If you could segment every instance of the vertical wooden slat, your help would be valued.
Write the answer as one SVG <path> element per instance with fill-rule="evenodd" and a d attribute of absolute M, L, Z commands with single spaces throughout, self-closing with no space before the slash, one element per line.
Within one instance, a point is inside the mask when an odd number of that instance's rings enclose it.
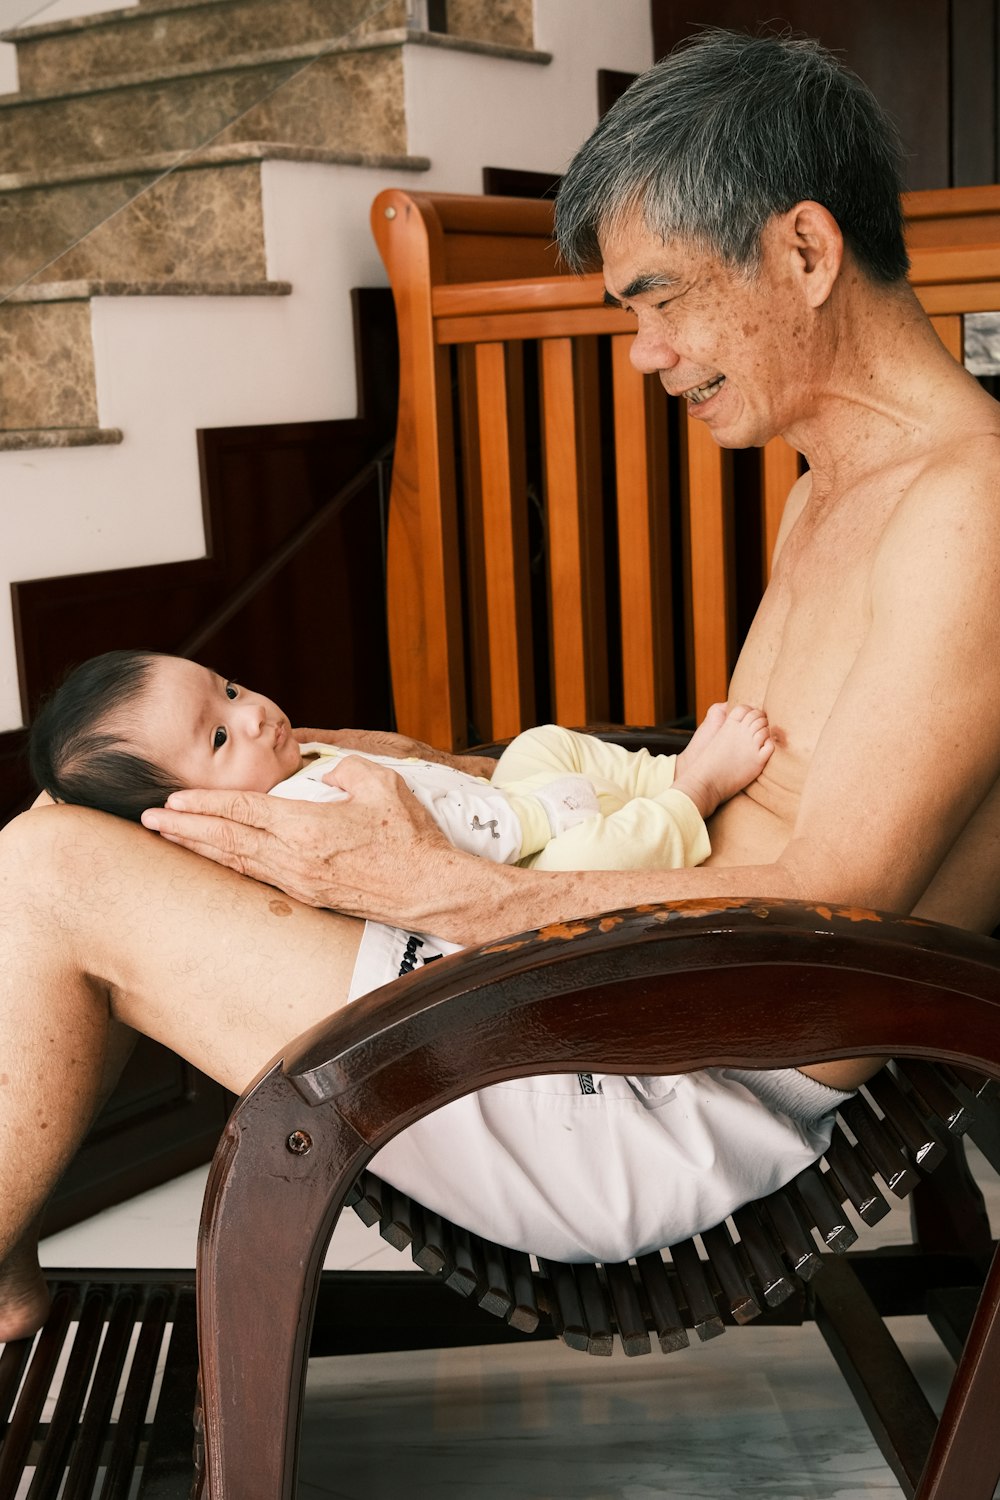
<path fill-rule="evenodd" d="M 670 607 L 670 545 L 666 398 L 658 384 L 636 372 L 628 356 L 633 338 L 630 333 L 611 337 L 619 557 L 623 704 L 624 722 L 634 725 L 656 724 L 675 716 L 672 613 Z"/>
<path fill-rule="evenodd" d="M 478 428 L 481 465 L 482 529 L 490 675 L 491 739 L 511 737 L 533 721 L 533 682 L 523 397 L 523 351 L 520 344 L 489 343 L 475 346 Z"/>
<path fill-rule="evenodd" d="M 690 566 L 693 693 L 695 714 L 699 721 L 712 703 L 727 697 L 734 613 L 731 522 L 730 515 L 731 467 L 727 456 L 716 444 L 704 424 L 691 418 L 686 409 L 683 415 L 685 492 L 687 505 Z"/>
<path fill-rule="evenodd" d="M 480 449 L 475 345 L 463 345 L 456 348 L 457 402 L 461 464 L 462 513 L 464 530 L 465 646 L 465 679 L 470 735 L 473 742 L 485 742 L 494 738 L 491 726 L 490 652 L 487 622 L 486 585 L 482 505 L 482 457 Z"/>
<path fill-rule="evenodd" d="M 761 454 L 761 480 L 764 572 L 762 584 L 766 585 L 770 575 L 772 558 L 785 502 L 800 473 L 800 454 L 781 438 L 776 436 L 765 445 Z"/>
<path fill-rule="evenodd" d="M 394 705 L 399 730 L 440 746 L 462 747 L 467 741 L 450 365 L 448 350 L 436 346 L 430 300 L 432 282 L 439 280 L 444 256 L 444 233 L 434 213 L 422 216 L 413 200 L 396 189 L 379 194 L 372 208 L 372 228 L 391 281 L 400 332 L 400 393 L 396 451 L 391 492 L 387 566 L 388 629 Z"/>
<path fill-rule="evenodd" d="M 560 723 L 579 725 L 607 719 L 608 712 L 600 458 L 597 353 L 595 340 L 556 338 L 540 341 L 542 420 L 548 547 L 553 712 Z"/>
<path fill-rule="evenodd" d="M 939 337 L 953 357 L 961 363 L 964 359 L 964 340 L 963 317 L 959 314 L 933 316 L 930 320 Z"/>

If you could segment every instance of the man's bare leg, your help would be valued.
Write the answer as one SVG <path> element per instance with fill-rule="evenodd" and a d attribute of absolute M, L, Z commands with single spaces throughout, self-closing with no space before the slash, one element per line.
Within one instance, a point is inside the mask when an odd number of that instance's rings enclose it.
<path fill-rule="evenodd" d="M 165 1043 L 232 1089 L 239 1092 L 283 1044 L 345 1003 L 362 924 L 300 905 L 114 818 L 63 807 L 33 811 L 0 832 L 0 1033 L 9 1041 L 0 1086 L 0 1342 L 29 1334 L 43 1322 L 49 1301 L 37 1266 L 36 1239 L 39 1214 L 121 1068 L 124 1027 L 132 1027 Z"/>

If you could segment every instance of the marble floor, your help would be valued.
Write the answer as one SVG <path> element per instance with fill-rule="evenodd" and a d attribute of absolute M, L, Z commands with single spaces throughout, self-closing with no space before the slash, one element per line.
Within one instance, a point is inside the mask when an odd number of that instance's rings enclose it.
<path fill-rule="evenodd" d="M 553 1343 L 317 1359 L 310 1366 L 299 1491 L 300 1500 L 627 1500 L 874 1500 L 900 1493 L 814 1327 L 732 1329 L 720 1340 L 667 1357 L 592 1359 Z M 45 1241 L 42 1261 L 48 1265 L 191 1266 L 204 1172 L 197 1172 Z M 953 1366 L 924 1319 L 896 1319 L 894 1331 L 934 1405 L 941 1406 Z M 349 1213 L 334 1238 L 327 1264 L 341 1268 L 402 1269 L 404 1260 Z M 868 1235 L 868 1244 L 897 1242 L 907 1234 L 907 1211 L 902 1207 Z M 981 1161 L 977 1166 L 996 1229 L 1000 1221 L 1000 1185 Z"/>

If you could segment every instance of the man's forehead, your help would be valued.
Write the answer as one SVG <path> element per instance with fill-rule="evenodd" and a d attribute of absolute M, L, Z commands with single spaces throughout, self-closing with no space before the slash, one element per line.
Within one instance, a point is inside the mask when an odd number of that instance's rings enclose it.
<path fill-rule="evenodd" d="M 676 287 L 691 280 L 710 259 L 701 247 L 678 238 L 665 240 L 651 231 L 641 218 L 632 217 L 599 238 L 606 290 L 612 300 L 624 302 L 643 294 Z"/>

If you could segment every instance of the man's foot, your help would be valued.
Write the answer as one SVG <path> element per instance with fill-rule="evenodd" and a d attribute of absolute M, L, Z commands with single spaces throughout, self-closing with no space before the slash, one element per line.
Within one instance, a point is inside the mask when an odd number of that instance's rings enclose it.
<path fill-rule="evenodd" d="M 694 731 L 684 750 L 678 753 L 676 763 L 675 780 L 694 768 L 695 763 L 701 754 L 708 746 L 726 720 L 728 711 L 726 703 L 717 703 L 710 706 L 701 722 Z"/>
<path fill-rule="evenodd" d="M 51 1297 L 45 1280 L 38 1263 L 36 1249 L 33 1244 L 23 1249 L 15 1250 L 0 1269 L 0 1345 L 32 1336 L 45 1322 L 51 1306 Z"/>
<path fill-rule="evenodd" d="M 720 804 L 757 778 L 773 751 L 767 718 L 763 711 L 740 704 L 729 712 L 696 760 L 674 780 L 674 787 L 689 796 L 704 819 L 710 816 Z"/>

